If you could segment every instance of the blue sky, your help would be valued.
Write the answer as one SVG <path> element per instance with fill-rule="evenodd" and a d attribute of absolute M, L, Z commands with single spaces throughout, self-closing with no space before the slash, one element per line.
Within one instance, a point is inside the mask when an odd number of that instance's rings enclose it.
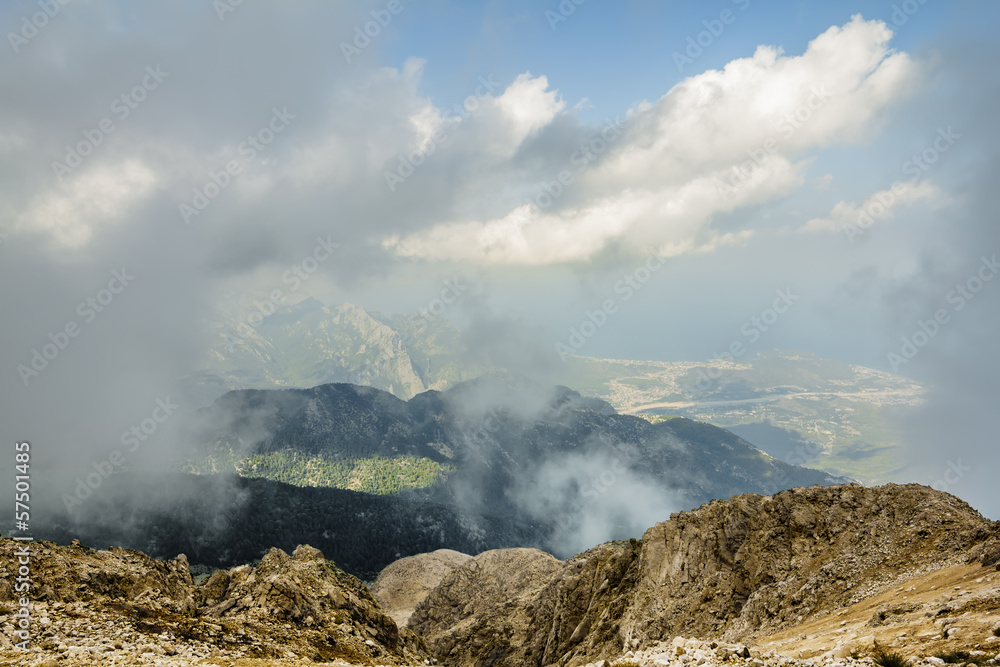
<path fill-rule="evenodd" d="M 517 2 L 467 3 L 429 1 L 420 5 L 422 12 L 404 12 L 382 48 L 381 61 L 398 67 L 411 56 L 426 58 L 430 64 L 423 79 L 423 89 L 436 102 L 446 105 L 462 99 L 477 76 L 491 72 L 507 81 L 526 71 L 546 75 L 573 106 L 586 98 L 590 103 L 581 116 L 596 122 L 642 100 L 656 99 L 687 75 L 722 67 L 733 59 L 750 56 L 759 44 L 779 45 L 789 53 L 801 53 L 811 39 L 833 25 L 842 25 L 858 12 L 868 19 L 892 20 L 893 2 L 736 2 L 714 0 L 710 2 L 614 2 L 587 0 L 562 22 L 551 22 L 545 12 L 559 14 L 559 3 Z M 958 30 L 988 35 L 999 10 L 986 3 L 947 3 L 930 1 L 897 31 L 893 47 L 914 52 L 935 47 L 935 38 Z M 685 64 L 680 72 L 672 54 L 685 52 L 688 37 L 694 37 L 727 10 L 735 17 L 692 64 Z"/>

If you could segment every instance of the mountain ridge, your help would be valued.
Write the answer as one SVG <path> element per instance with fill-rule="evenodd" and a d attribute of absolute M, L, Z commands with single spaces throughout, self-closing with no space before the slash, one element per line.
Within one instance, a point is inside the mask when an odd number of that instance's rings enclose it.
<path fill-rule="evenodd" d="M 492 513 L 551 528 L 549 539 L 562 532 L 572 534 L 596 525 L 611 535 L 639 531 L 652 512 L 691 508 L 709 500 L 751 491 L 769 493 L 795 485 L 832 484 L 844 481 L 825 473 L 793 466 L 771 457 L 728 431 L 682 418 L 652 424 L 642 418 L 618 414 L 610 404 L 564 387 L 546 387 L 514 375 L 500 374 L 459 383 L 445 391 L 430 390 L 405 401 L 378 389 L 339 382 L 306 389 L 232 391 L 201 412 L 200 418 L 209 425 L 197 438 L 182 465 L 185 472 L 236 472 L 278 480 L 271 464 L 283 462 L 321 472 L 347 465 L 356 476 L 373 460 L 384 467 L 375 471 L 386 490 L 403 469 L 428 471 L 420 488 L 409 489 L 418 496 L 474 514 L 488 508 Z M 646 511 L 630 504 L 638 501 L 641 493 Z"/>
<path fill-rule="evenodd" d="M 451 667 L 534 665 L 606 667 L 611 664 L 720 667 L 871 667 L 874 655 L 895 654 L 916 667 L 940 667 L 942 654 L 985 666 L 995 665 L 1000 638 L 1000 527 L 954 496 L 920 485 L 846 486 L 795 488 L 768 497 L 750 493 L 676 514 L 648 528 L 640 539 L 598 544 L 564 561 L 530 548 L 490 550 L 473 557 L 440 550 L 393 563 L 382 572 L 372 591 L 304 543 L 289 551 L 271 548 L 251 563 L 220 570 L 196 580 L 184 554 L 162 562 L 128 549 L 96 551 L 81 544 L 31 543 L 30 653 L 15 651 L 9 638 L 17 602 L 13 586 L 18 541 L 0 537 L 0 659 L 11 665 L 159 664 L 170 667 L 193 664 L 288 665 L 394 665 L 441 664 Z"/>
<path fill-rule="evenodd" d="M 897 456 L 901 442 L 897 426 L 907 413 L 923 403 L 928 387 L 883 371 L 792 352 L 762 351 L 755 357 L 693 361 L 637 361 L 570 356 L 545 371 L 549 381 L 610 402 L 619 412 L 636 414 L 654 420 L 678 415 L 738 430 L 743 437 L 753 436 L 755 445 L 788 463 L 808 466 L 871 483 L 908 480 Z M 254 328 L 246 324 L 247 317 L 232 313 L 215 323 L 220 342 L 212 352 L 205 367 L 184 379 L 190 401 L 202 406 L 228 390 L 250 388 L 308 387 L 333 381 L 373 385 L 407 399 L 430 388 L 440 390 L 485 373 L 503 371 L 502 365 L 469 348 L 468 339 L 444 318 L 385 315 L 351 304 L 328 306 L 310 297 L 277 308 Z M 802 443 L 789 449 L 788 440 Z"/>
<path fill-rule="evenodd" d="M 455 566 L 417 605 L 407 625 L 424 638 L 435 657 L 448 665 L 579 665 L 670 642 L 675 636 L 747 643 L 839 611 L 926 572 L 959 565 L 978 565 L 981 585 L 1000 559 L 1000 525 L 984 518 L 964 501 L 920 485 L 889 485 L 873 488 L 846 486 L 795 488 L 770 496 L 748 494 L 708 503 L 693 511 L 676 514 L 648 529 L 640 540 L 599 545 L 564 562 L 550 561 L 548 555 L 528 550 L 490 551 Z M 1000 586 L 983 586 L 984 597 L 968 600 L 965 608 L 1000 613 Z M 987 638 L 992 616 L 988 614 L 975 625 Z M 925 605 L 912 605 L 897 614 L 924 615 Z M 936 605 L 928 616 L 955 610 Z M 509 590 L 506 581 L 521 582 Z"/>

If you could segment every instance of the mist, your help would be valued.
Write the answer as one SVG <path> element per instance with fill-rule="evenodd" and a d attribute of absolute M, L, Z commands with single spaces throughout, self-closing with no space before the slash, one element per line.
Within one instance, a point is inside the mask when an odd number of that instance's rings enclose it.
<path fill-rule="evenodd" d="M 640 538 L 648 528 L 669 518 L 671 514 L 688 508 L 667 480 L 654 479 L 633 468 L 632 462 L 636 454 L 631 447 L 604 442 L 594 437 L 580 453 L 548 458 L 519 480 L 513 491 L 514 502 L 536 520 L 555 523 L 548 544 L 558 558 L 568 558 L 606 541 Z"/>

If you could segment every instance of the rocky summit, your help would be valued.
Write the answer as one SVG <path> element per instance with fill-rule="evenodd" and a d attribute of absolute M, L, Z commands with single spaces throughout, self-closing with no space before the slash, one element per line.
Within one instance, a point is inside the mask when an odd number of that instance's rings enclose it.
<path fill-rule="evenodd" d="M 763 667 L 988 667 L 1000 659 L 1000 527 L 953 496 L 917 485 L 870 487 L 846 485 L 793 489 L 770 496 L 747 494 L 678 514 L 650 528 L 640 540 L 604 543 L 564 561 L 536 549 L 499 549 L 472 556 L 444 550 L 403 559 L 384 569 L 370 591 L 310 546 L 299 546 L 291 555 L 273 548 L 258 563 L 215 572 L 196 582 L 184 556 L 161 562 L 131 550 L 31 544 L 31 636 L 28 653 L 14 648 L 18 592 L 14 590 L 19 542 L 0 541 L 0 665 L 209 665 L 239 667 L 274 665 L 390 665 L 624 667 L 640 665 Z"/>
<path fill-rule="evenodd" d="M 1000 560 L 997 526 L 954 497 L 917 485 L 869 488 L 847 485 L 796 489 L 771 496 L 748 494 L 679 514 L 649 529 L 641 541 L 606 543 L 561 563 L 538 551 L 508 550 L 483 553 L 453 571 L 418 605 L 407 625 L 423 637 L 436 658 L 449 665 L 581 665 L 592 661 L 617 659 L 629 652 L 660 645 L 678 636 L 757 644 L 773 634 L 833 615 L 927 573 L 974 563 L 979 570 Z M 984 569 L 978 588 L 987 587 L 967 611 L 1000 614 L 1000 582 Z M 993 641 L 984 621 L 968 632 L 980 643 Z M 940 613 L 941 607 L 917 606 L 905 613 Z M 917 650 L 921 642 L 911 635 L 906 647 Z M 880 613 L 890 619 L 903 613 L 893 608 Z"/>
<path fill-rule="evenodd" d="M 159 665 L 336 664 L 397 665 L 422 663 L 426 654 L 421 641 L 411 631 L 398 629 L 359 580 L 340 571 L 317 550 L 303 544 L 291 555 L 273 548 L 253 567 L 248 565 L 218 571 L 196 584 L 184 555 L 167 562 L 153 560 L 143 553 L 119 549 L 96 551 L 77 544 L 65 548 L 46 542 L 31 545 L 31 637 L 27 654 L 13 646 L 15 593 L 11 585 L 16 575 L 15 541 L 2 539 L 0 598 L 3 602 L 0 665 Z"/>

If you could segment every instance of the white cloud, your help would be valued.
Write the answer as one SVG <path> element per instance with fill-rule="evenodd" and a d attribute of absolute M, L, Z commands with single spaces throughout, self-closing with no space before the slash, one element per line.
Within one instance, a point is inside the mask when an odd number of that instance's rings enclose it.
<path fill-rule="evenodd" d="M 368 211 L 363 234 L 377 237 L 396 255 L 429 260 L 538 265 L 588 260 L 613 245 L 644 254 L 652 247 L 665 254 L 708 252 L 722 244 L 744 242 L 755 230 L 749 225 L 714 229 L 715 218 L 786 197 L 805 184 L 812 151 L 838 141 L 856 141 L 871 135 L 886 107 L 908 91 L 917 71 L 908 56 L 888 49 L 891 32 L 883 23 L 855 17 L 843 27 L 833 27 L 814 39 L 802 55 L 786 56 L 779 47 L 759 46 L 753 55 L 686 79 L 654 102 L 642 102 L 630 110 L 620 132 L 601 155 L 581 167 L 569 161 L 581 138 L 600 135 L 602 127 L 581 128 L 547 78 L 526 72 L 492 92 L 479 94 L 478 82 L 469 82 L 477 107 L 457 116 L 449 104 L 432 100 L 419 90 L 425 62 L 412 57 L 400 69 L 384 67 L 334 85 L 327 94 L 327 117 L 312 127 L 296 125 L 295 136 L 268 151 L 235 186 L 251 200 L 282 196 L 278 183 L 292 185 L 295 203 L 336 197 L 339 210 Z M 39 197 L 20 218 L 20 228 L 49 232 L 65 244 L 80 245 L 155 185 L 171 188 L 140 162 L 131 159 L 115 170 L 96 167 L 70 181 L 70 185 Z M 169 173 L 183 173 L 177 162 L 190 163 L 193 174 L 203 174 L 207 165 L 221 165 L 233 149 L 229 144 L 204 152 L 182 146 L 159 150 L 175 163 Z M 557 179 L 560 169 L 571 170 L 575 182 L 547 209 L 523 205 L 523 195 Z M 416 152 L 425 158 L 410 181 L 390 192 L 383 177 Z M 231 226 L 242 224 L 242 217 L 234 213 Z"/>
<path fill-rule="evenodd" d="M 498 109 L 502 111 L 509 125 L 509 141 L 511 146 L 516 148 L 527 138 L 552 121 L 565 107 L 565 103 L 560 99 L 557 91 L 548 91 L 548 80 L 544 75 L 533 79 L 529 72 L 518 76 L 514 81 L 495 102 Z"/>
<path fill-rule="evenodd" d="M 689 212 L 707 209 L 718 196 L 716 186 L 710 179 L 700 179 L 663 193 L 633 193 L 628 191 L 601 201 L 591 201 L 585 206 L 548 214 L 530 205 L 520 206 L 501 218 L 441 225 L 402 238 L 396 235 L 386 239 L 384 246 L 398 255 L 444 261 L 473 255 L 480 261 L 493 264 L 523 264 L 538 265 L 585 260 L 594 256 L 613 240 L 627 240 L 635 249 L 647 252 L 652 249 L 665 257 L 709 251 L 719 246 L 742 242 L 753 234 L 748 230 L 737 233 L 721 234 L 704 227 L 704 215 L 690 216 Z"/>
<path fill-rule="evenodd" d="M 488 219 L 454 219 L 405 235 L 391 235 L 383 245 L 398 255 L 436 260 L 457 260 L 509 264 L 541 264 L 587 260 L 614 241 L 641 253 L 652 246 L 676 254 L 704 251 L 723 243 L 740 242 L 753 232 L 721 234 L 710 228 L 714 216 L 786 196 L 805 183 L 805 172 L 812 158 L 803 153 L 838 142 L 863 140 L 874 133 L 887 106 L 910 91 L 917 69 L 906 54 L 892 52 L 887 45 L 893 33 L 881 22 L 854 17 L 844 27 L 832 27 L 812 41 L 803 55 L 788 57 L 778 48 L 761 45 L 751 57 L 732 61 L 723 68 L 685 79 L 654 103 L 642 103 L 630 111 L 623 136 L 610 144 L 604 157 L 576 174 L 574 201 L 546 210 L 521 205 Z M 476 134 L 497 137 L 484 149 L 496 158 L 509 156 L 527 137 L 546 128 L 564 109 L 556 91 L 548 91 L 545 77 L 531 78 L 525 73 L 494 102 L 501 115 L 486 113 L 476 118 L 491 131 Z"/>
<path fill-rule="evenodd" d="M 859 207 L 856 203 L 842 201 L 834 205 L 828 217 L 811 219 L 798 230 L 804 232 L 843 231 L 851 225 L 863 229 L 870 227 L 873 223 L 890 219 L 897 215 L 900 210 L 917 201 L 928 200 L 933 204 L 940 204 L 944 199 L 944 194 L 929 181 L 917 182 L 897 182 L 889 189 L 879 191 L 871 195 Z"/>
<path fill-rule="evenodd" d="M 878 112 L 903 93 L 914 79 L 914 67 L 907 54 L 890 52 L 887 44 L 892 33 L 879 21 L 866 22 L 857 16 L 842 28 L 833 27 L 812 41 L 803 55 L 787 57 L 774 47 L 760 46 L 752 57 L 732 61 L 722 70 L 711 70 L 682 81 L 645 112 L 636 114 L 630 145 L 605 164 L 605 176 L 619 181 L 655 183 L 664 178 L 683 178 L 690 170 L 737 164 L 773 139 L 780 153 L 791 156 L 804 150 L 841 141 L 858 139 L 870 131 Z"/>
<path fill-rule="evenodd" d="M 435 152 L 451 149 L 458 142 L 461 159 L 474 160 L 476 155 L 487 155 L 492 164 L 508 160 L 524 143 L 553 121 L 566 108 L 557 91 L 550 90 L 547 77 L 523 73 L 501 91 L 491 92 L 480 85 L 482 77 L 470 87 L 469 96 L 453 105 L 437 106 L 419 91 L 426 62 L 422 59 L 409 58 L 401 69 L 386 67 L 373 72 L 362 90 L 338 90 L 334 96 L 329 122 L 312 138 L 298 149 L 286 173 L 297 183 L 345 183 L 358 176 L 358 154 L 365 156 L 359 164 L 380 178 L 385 170 L 398 170 L 400 160 L 418 153 L 430 162 L 441 161 Z M 469 121 L 476 127 L 457 129 Z"/>
<path fill-rule="evenodd" d="M 114 166 L 98 165 L 67 180 L 67 184 L 46 192 L 37 197 L 29 209 L 18 218 L 14 231 L 48 233 L 60 244 L 72 247 L 85 245 L 99 227 L 120 220 L 132 206 L 148 195 L 159 180 L 154 172 L 135 158 Z"/>

